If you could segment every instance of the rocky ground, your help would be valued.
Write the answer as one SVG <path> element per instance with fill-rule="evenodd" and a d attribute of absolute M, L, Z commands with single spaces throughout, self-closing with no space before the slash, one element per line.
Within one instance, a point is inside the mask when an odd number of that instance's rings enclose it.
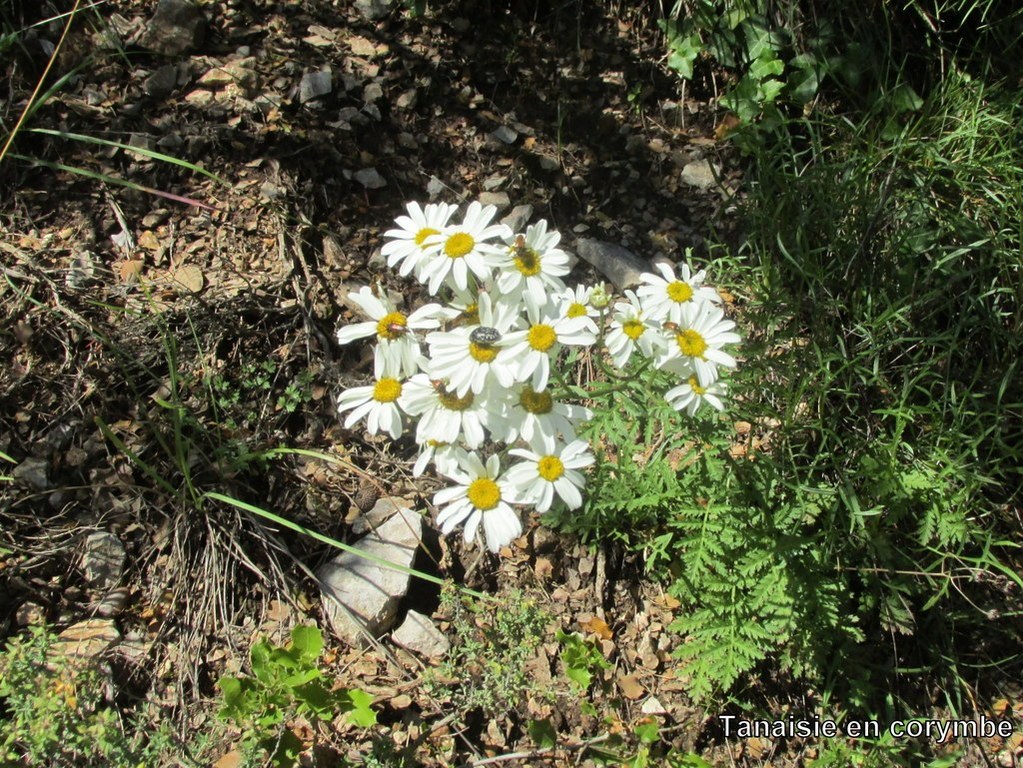
<path fill-rule="evenodd" d="M 389 271 L 379 253 L 381 236 L 408 201 L 485 202 L 515 224 L 546 217 L 572 251 L 581 237 L 624 246 L 644 258 L 677 259 L 691 245 L 701 257 L 704 235 L 731 238 L 731 204 L 741 185 L 738 159 L 725 148 L 710 82 L 684 89 L 665 67 L 653 9 L 619 3 L 432 3 L 421 16 L 399 6 L 382 14 L 346 2 L 245 0 L 201 4 L 112 1 L 76 17 L 45 81 L 41 108 L 29 117 L 2 167 L 1 247 L 4 261 L 0 449 L 14 460 L 13 481 L 0 488 L 0 615 L 5 635 L 30 622 L 48 620 L 85 654 L 114 653 L 121 687 L 156 702 L 180 722 L 200 731 L 212 722 L 218 677 L 244 669 L 249 646 L 264 635 L 281 642 L 295 623 L 314 621 L 334 631 L 326 661 L 339 683 L 372 692 L 382 725 L 369 732 L 340 725 L 330 746 L 345 755 L 366 754 L 374 738 L 408 746 L 421 764 L 455 765 L 523 751 L 516 764 L 588 764 L 584 749 L 647 720 L 658 723 L 665 746 L 698 751 L 711 761 L 799 761 L 803 747 L 789 744 L 784 759 L 766 740 L 723 741 L 689 700 L 670 656 L 678 638 L 665 631 L 677 603 L 643 578 L 641 563 L 610 546 L 592 549 L 528 520 L 527 534 L 495 557 L 439 536 L 426 518 L 389 517 L 397 505 L 427 511 L 434 482 L 410 477 L 411 445 L 342 429 L 331 401 L 340 390 L 368 376 L 365 351 L 335 344 L 333 330 L 354 318 L 346 293 L 378 280 L 406 307 L 421 301 L 422 292 Z M 398 579 L 387 605 L 361 608 L 383 640 L 368 644 L 321 595 L 313 573 L 329 577 L 336 550 L 250 512 L 201 495 L 213 489 L 345 542 L 376 536 L 385 556 L 499 596 L 524 591 L 552 617 L 527 667 L 535 688 L 557 691 L 554 700 L 532 695 L 498 715 L 462 717 L 421 676 L 457 637 L 435 585 Z M 42 24 L 5 54 L 4 126 L 15 124 L 65 27 L 61 20 Z M 592 688 L 594 708 L 582 706 L 559 661 L 558 629 L 585 634 L 611 663 Z M 547 717 L 557 729 L 559 748 L 537 753 L 526 723 Z M 32 24 L 47 14 L 14 2 L 11 15 Z M 83 136 L 165 155 L 196 167 L 191 169 Z M 318 453 L 255 457 L 281 446 Z M 234 755 L 229 731 L 213 757 Z M 581 261 L 572 281 L 598 276 Z"/>

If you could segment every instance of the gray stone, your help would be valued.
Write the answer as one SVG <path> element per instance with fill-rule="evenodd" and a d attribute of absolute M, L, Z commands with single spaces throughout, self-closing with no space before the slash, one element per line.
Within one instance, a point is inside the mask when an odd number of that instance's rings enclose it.
<path fill-rule="evenodd" d="M 375 168 L 367 168 L 354 173 L 353 178 L 364 187 L 368 189 L 378 189 L 386 186 L 387 182 Z"/>
<path fill-rule="evenodd" d="M 427 185 L 427 192 L 431 200 L 436 198 L 444 192 L 446 188 L 445 184 L 436 177 L 431 177 L 431 178 Z"/>
<path fill-rule="evenodd" d="M 52 449 L 58 451 L 66 450 L 70 446 L 79 425 L 72 422 L 58 422 L 48 432 L 45 439 L 48 446 Z M 92 277 L 91 271 L 88 277 Z"/>
<path fill-rule="evenodd" d="M 508 194 L 504 192 L 483 192 L 479 197 L 479 202 L 485 206 L 493 205 L 500 211 L 502 211 L 510 206 L 510 198 Z"/>
<path fill-rule="evenodd" d="M 620 245 L 587 238 L 578 238 L 576 245 L 576 251 L 580 257 L 592 265 L 613 283 L 619 291 L 639 285 L 641 273 L 650 272 L 650 266 L 645 260 Z"/>
<path fill-rule="evenodd" d="M 512 144 L 518 139 L 518 133 L 513 129 L 507 126 L 502 125 L 490 133 L 488 137 L 498 142 L 505 144 Z"/>
<path fill-rule="evenodd" d="M 99 657 L 114 645 L 120 641 L 121 634 L 112 619 L 88 619 L 79 622 L 69 627 L 58 635 L 57 641 L 52 648 L 52 653 L 65 657 L 75 657 L 83 659 L 93 659 Z"/>
<path fill-rule="evenodd" d="M 383 497 L 376 500 L 372 507 L 352 522 L 352 532 L 358 535 L 362 535 L 378 528 L 387 520 L 394 516 L 400 509 L 409 509 L 409 502 L 405 499 L 394 497 Z M 399 293 L 399 294 L 404 302 L 403 294 Z"/>
<path fill-rule="evenodd" d="M 717 184 L 717 177 L 720 173 L 720 168 L 713 164 L 708 159 L 695 160 L 685 165 L 681 172 L 680 177 L 681 181 L 694 187 L 701 189 L 707 189 Z"/>
<path fill-rule="evenodd" d="M 31 486 L 37 490 L 47 490 L 51 488 L 52 484 L 49 477 L 49 462 L 45 459 L 33 457 L 28 457 L 15 467 L 12 472 L 13 477 Z"/>
<path fill-rule="evenodd" d="M 641 706 L 641 713 L 648 715 L 665 715 L 667 712 L 662 704 L 656 697 L 652 696 L 645 700 Z"/>
<path fill-rule="evenodd" d="M 363 90 L 363 101 L 367 104 L 371 104 L 377 101 L 383 97 L 383 89 L 381 85 L 377 83 L 368 83 Z"/>
<path fill-rule="evenodd" d="M 314 99 L 328 94 L 332 91 L 333 83 L 332 70 L 328 69 L 307 73 L 301 77 L 299 92 L 299 99 L 302 104 L 306 103 Z"/>
<path fill-rule="evenodd" d="M 355 5 L 357 11 L 368 19 L 374 21 L 382 19 L 389 15 L 397 0 L 356 0 Z"/>
<path fill-rule="evenodd" d="M 173 92 L 177 85 L 178 70 L 176 65 L 172 64 L 168 64 L 158 68 L 144 81 L 143 89 L 148 96 L 158 99 L 163 98 Z"/>
<path fill-rule="evenodd" d="M 396 620 L 398 605 L 409 589 L 410 575 L 350 552 L 344 552 L 319 569 L 324 615 L 335 634 L 352 645 L 362 645 L 366 639 L 362 629 L 375 637 L 389 630 Z M 422 517 L 411 509 L 400 507 L 395 515 L 353 546 L 362 552 L 401 567 L 410 568 L 422 541 Z"/>
<path fill-rule="evenodd" d="M 161 54 L 171 56 L 181 55 L 202 45 L 207 27 L 207 20 L 198 7 L 188 0 L 160 0 L 151 20 L 139 39 L 139 44 L 143 47 Z"/>
<path fill-rule="evenodd" d="M 31 625 L 41 625 L 45 623 L 46 617 L 45 607 L 39 603 L 31 602 L 25 602 L 18 607 L 15 613 L 15 622 L 18 627 L 25 627 Z"/>
<path fill-rule="evenodd" d="M 126 555 L 125 548 L 117 536 L 109 532 L 99 531 L 88 536 L 85 542 L 85 550 L 82 560 L 82 567 L 86 581 L 94 588 L 109 590 L 120 582 Z"/>
<path fill-rule="evenodd" d="M 484 180 L 483 185 L 484 190 L 489 192 L 497 190 L 507 182 L 507 176 L 495 175 Z"/>
<path fill-rule="evenodd" d="M 415 107 L 418 98 L 417 91 L 413 89 L 403 92 L 396 100 L 395 104 L 398 109 L 412 109 Z"/>
<path fill-rule="evenodd" d="M 234 60 L 206 72 L 198 79 L 198 85 L 213 90 L 217 90 L 232 87 L 245 97 L 251 97 L 255 92 L 258 85 L 258 76 L 254 68 L 256 61 L 254 57 Z"/>
<path fill-rule="evenodd" d="M 183 145 L 184 141 L 179 133 L 174 132 L 168 134 L 157 141 L 157 145 L 159 148 L 172 150 L 180 147 Z"/>
<path fill-rule="evenodd" d="M 513 233 L 524 233 L 529 220 L 533 213 L 533 207 L 528 204 L 523 204 L 514 207 L 511 212 L 501 219 L 501 223 L 509 227 Z"/>
<path fill-rule="evenodd" d="M 438 658 L 444 656 L 450 648 L 450 641 L 434 625 L 430 618 L 413 610 L 409 610 L 406 618 L 399 628 L 392 633 L 391 638 L 394 643 L 402 647 L 429 658 Z"/>

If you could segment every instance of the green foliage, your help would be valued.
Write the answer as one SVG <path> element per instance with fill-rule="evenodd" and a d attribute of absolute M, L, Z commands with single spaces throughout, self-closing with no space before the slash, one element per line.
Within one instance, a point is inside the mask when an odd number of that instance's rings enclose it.
<path fill-rule="evenodd" d="M 252 677 L 222 677 L 218 684 L 224 697 L 219 717 L 233 723 L 243 731 L 243 745 L 247 753 L 264 753 L 277 766 L 293 766 L 305 746 L 288 726 L 296 716 L 305 718 L 315 727 L 318 722 L 329 722 L 340 713 L 345 713 L 350 721 L 361 727 L 370 727 L 376 723 L 376 714 L 371 708 L 372 696 L 357 689 L 333 690 L 317 664 L 324 645 L 321 631 L 316 626 L 297 626 L 292 630 L 291 641 L 285 646 L 277 646 L 265 640 L 255 644 L 250 651 Z"/>
<path fill-rule="evenodd" d="M 947 756 L 932 758 L 919 753 L 903 740 L 896 739 L 891 733 L 885 730 L 880 738 L 857 738 L 855 742 L 842 738 L 822 739 L 819 744 L 817 757 L 808 764 L 815 768 L 911 768 L 917 766 L 928 768 L 952 768 L 960 763 L 961 753 L 957 752 Z"/>
<path fill-rule="evenodd" d="M 777 490 L 750 511 L 747 530 L 734 539 L 750 545 L 711 553 L 744 569 L 768 543 L 787 534 L 805 537 L 797 564 L 821 583 L 813 594 L 855 620 L 855 634 L 822 632 L 815 642 L 834 651 L 859 676 L 825 673 L 846 701 L 871 710 L 891 673 L 869 649 L 881 636 L 898 638 L 898 654 L 926 672 L 947 677 L 946 690 L 958 691 L 957 670 L 973 650 L 952 640 L 952 632 L 987 622 L 992 598 L 977 583 L 1007 579 L 1018 590 L 1021 580 L 1004 564 L 1003 505 L 1020 498 L 1023 395 L 1018 369 L 1023 311 L 1019 289 L 1020 230 L 1009 223 L 1022 219 L 1019 96 L 953 71 L 936 91 L 927 94 L 910 120 L 897 98 L 879 105 L 859 122 L 800 120 L 789 125 L 780 146 L 766 140 L 757 146 L 753 193 L 745 210 L 749 233 L 742 279 L 758 298 L 746 309 L 750 325 L 762 329 L 747 347 L 752 360 L 739 372 L 745 405 L 735 416 L 749 421 L 779 419 L 774 449 L 767 459 L 777 467 Z M 744 588 L 766 590 L 779 574 L 762 562 Z M 697 612 L 675 626 L 688 633 L 709 626 Z M 810 520 L 785 519 L 784 507 L 811 512 Z M 756 643 L 735 649 L 748 669 Z M 756 624 L 784 633 L 769 612 Z M 693 542 L 682 558 L 691 579 Z M 716 531 L 713 545 L 727 544 L 730 536 Z M 765 529 L 765 509 L 779 515 Z M 738 589 L 741 604 L 752 594 Z M 794 584 L 813 584 L 797 574 Z"/>
<path fill-rule="evenodd" d="M 572 681 L 580 692 L 584 693 L 590 689 L 594 672 L 611 668 L 611 664 L 606 659 L 600 649 L 592 642 L 588 640 L 578 633 L 566 633 L 559 629 L 555 637 L 562 645 L 561 657 L 567 677 Z"/>
<path fill-rule="evenodd" d="M 0 743 L 0 765 L 50 766 L 54 765 L 109 766 L 116 768 L 137 768 L 160 765 L 172 756 L 183 758 L 181 747 L 175 744 L 167 726 L 150 721 L 144 714 L 127 719 L 104 700 L 105 679 L 95 660 L 69 657 L 55 648 L 56 638 L 47 627 L 32 626 L 23 634 L 12 638 L 0 654 L 0 701 L 6 713 Z"/>
<path fill-rule="evenodd" d="M 1023 10 L 992 0 L 938 0 L 932 4 L 913 0 L 900 5 L 883 3 L 868 7 L 836 4 L 823 9 L 800 0 L 678 0 L 668 17 L 659 21 L 667 49 L 667 65 L 685 79 L 695 79 L 701 60 L 731 73 L 720 101 L 747 125 L 760 120 L 762 129 L 776 129 L 784 123 L 786 114 L 797 114 L 821 96 L 839 96 L 854 105 L 883 104 L 888 115 L 917 111 L 923 103 L 919 91 L 943 79 L 951 62 L 975 72 L 1011 74 L 1016 61 L 1007 51 L 1021 39 Z"/>
<path fill-rule="evenodd" d="M 647 534 L 664 523 L 666 506 L 681 492 L 680 478 L 673 466 L 691 454 L 695 437 L 690 427 L 680 428 L 682 419 L 663 398 L 652 398 L 650 392 L 666 392 L 672 377 L 641 363 L 631 362 L 621 375 L 605 370 L 610 382 L 606 387 L 592 386 L 603 407 L 594 410 L 593 418 L 582 426 L 580 434 L 588 439 L 599 459 L 587 483 L 587 504 L 583 510 L 567 511 L 554 509 L 544 515 L 546 522 L 578 535 L 587 541 L 614 540 L 630 545 L 643 546 L 649 541 Z M 707 414 L 697 414 L 697 420 L 706 423 Z"/>
<path fill-rule="evenodd" d="M 436 697 L 449 699 L 455 710 L 464 714 L 480 709 L 489 718 L 517 707 L 529 697 L 550 698 L 554 692 L 539 688 L 531 678 L 526 666 L 543 640 L 545 629 L 552 619 L 533 599 L 519 592 L 513 593 L 499 605 L 471 600 L 452 589 L 443 589 L 441 596 L 441 607 L 450 618 L 453 643 L 443 662 L 436 668 L 425 673 L 424 682 Z"/>
<path fill-rule="evenodd" d="M 712 282 L 725 275 L 751 298 L 740 307 L 744 361 L 732 379 L 728 421 L 745 422 L 749 437 L 741 438 L 712 413 L 685 420 L 649 393 L 663 391 L 657 372 L 637 366 L 609 382 L 586 432 L 598 456 L 585 509 L 545 517 L 589 541 L 615 540 L 644 553 L 649 574 L 666 582 L 682 604 L 671 629 L 686 636 L 678 652 L 697 699 L 740 690 L 764 672 L 807 678 L 845 705 L 870 713 L 899 707 L 882 696 L 908 667 L 940 679 L 955 710 L 963 665 L 987 663 L 973 644 L 954 639 L 981 626 L 989 636 L 1003 595 L 1023 588 L 1023 582 L 1007 563 L 1009 515 L 1023 485 L 1023 388 L 1018 362 L 1023 342 L 1023 296 L 1019 289 L 1023 176 L 1020 96 L 954 70 L 933 93 L 897 87 L 859 122 L 798 119 L 748 145 L 757 153 L 745 213 L 744 252 L 712 262 Z M 894 644 L 894 657 L 877 653 L 883 637 Z"/>

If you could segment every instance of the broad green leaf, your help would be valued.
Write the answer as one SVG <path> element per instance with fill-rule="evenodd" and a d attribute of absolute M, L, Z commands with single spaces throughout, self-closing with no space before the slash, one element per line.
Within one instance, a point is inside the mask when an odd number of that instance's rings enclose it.
<path fill-rule="evenodd" d="M 318 659 L 323 649 L 324 642 L 321 630 L 313 625 L 300 625 L 293 628 L 291 636 L 291 646 L 299 652 L 299 657 L 308 661 L 314 661 Z"/>
<path fill-rule="evenodd" d="M 527 727 L 530 737 L 538 747 L 545 748 L 553 748 L 557 742 L 557 735 L 549 719 L 531 720 Z"/>
<path fill-rule="evenodd" d="M 348 718 L 355 724 L 361 727 L 371 727 L 377 723 L 376 714 L 371 708 L 373 700 L 373 695 L 357 689 L 352 689 L 348 691 L 348 698 L 352 707 L 348 712 Z"/>

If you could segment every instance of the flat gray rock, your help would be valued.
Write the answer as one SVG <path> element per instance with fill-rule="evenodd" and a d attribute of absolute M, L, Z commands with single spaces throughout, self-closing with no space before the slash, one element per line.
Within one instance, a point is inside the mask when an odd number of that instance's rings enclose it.
<path fill-rule="evenodd" d="M 619 291 L 634 287 L 640 283 L 640 275 L 651 270 L 649 263 L 629 250 L 619 245 L 587 238 L 579 238 L 576 243 L 576 251 L 579 256 L 593 266 L 613 283 Z"/>
<path fill-rule="evenodd" d="M 308 73 L 302 76 L 299 88 L 299 101 L 304 104 L 312 100 L 328 94 L 332 91 L 333 85 L 333 78 L 331 69 L 326 69 Z"/>
<path fill-rule="evenodd" d="M 28 457 L 15 467 L 11 473 L 14 478 L 27 484 L 38 490 L 49 490 L 52 486 L 49 476 L 49 463 L 46 459 L 34 457 Z"/>
<path fill-rule="evenodd" d="M 507 209 L 511 203 L 509 195 L 505 192 L 484 192 L 479 195 L 479 202 L 484 206 L 494 205 L 500 211 Z"/>
<path fill-rule="evenodd" d="M 82 559 L 82 567 L 86 581 L 91 587 L 107 590 L 117 585 L 121 581 L 126 554 L 124 546 L 115 534 L 105 531 L 98 531 L 88 536 L 85 541 L 85 549 Z"/>
<path fill-rule="evenodd" d="M 376 21 L 384 18 L 389 15 L 397 0 L 356 0 L 355 4 L 356 10 L 369 20 Z"/>
<path fill-rule="evenodd" d="M 397 645 L 429 658 L 438 658 L 444 656 L 450 648 L 450 642 L 434 625 L 430 618 L 413 610 L 409 610 L 406 618 L 399 628 L 392 633 L 391 638 Z"/>
<path fill-rule="evenodd" d="M 374 168 L 367 168 L 354 173 L 352 177 L 366 189 L 376 189 L 385 187 L 387 183 L 386 179 Z"/>
<path fill-rule="evenodd" d="M 512 145 L 518 138 L 518 133 L 513 129 L 507 126 L 503 125 L 488 134 L 488 139 L 489 138 L 499 143 Z"/>
<path fill-rule="evenodd" d="M 147 95 L 157 99 L 167 97 L 177 86 L 177 81 L 178 73 L 177 66 L 173 64 L 168 64 L 158 68 L 147 77 L 143 84 L 143 89 Z"/>
<path fill-rule="evenodd" d="M 410 575 L 349 552 L 344 552 L 319 569 L 317 575 L 321 581 L 321 595 L 325 618 L 336 635 L 352 645 L 362 646 L 366 640 L 362 627 L 374 638 L 389 630 L 396 621 L 398 606 L 408 591 Z M 422 517 L 410 508 L 398 508 L 396 514 L 354 545 L 359 551 L 402 567 L 410 568 L 422 541 Z"/>
<path fill-rule="evenodd" d="M 407 500 L 396 497 L 383 497 L 375 500 L 372 507 L 357 517 L 352 523 L 352 531 L 358 535 L 364 534 L 376 529 L 402 509 L 409 509 L 410 505 Z"/>
<path fill-rule="evenodd" d="M 507 226 L 516 234 L 524 234 L 528 223 L 533 213 L 533 207 L 528 204 L 523 204 L 514 207 L 511 212 L 501 219 L 501 223 Z"/>
<path fill-rule="evenodd" d="M 143 47 L 164 55 L 175 56 L 199 48 L 204 40 L 207 27 L 207 20 L 197 5 L 187 0 L 160 0 L 154 14 L 139 39 L 139 44 Z"/>
<path fill-rule="evenodd" d="M 699 189 L 706 189 L 717 185 L 717 177 L 720 173 L 720 168 L 712 164 L 708 159 L 699 159 L 691 162 L 684 166 L 680 175 L 680 180 L 683 182 Z"/>

